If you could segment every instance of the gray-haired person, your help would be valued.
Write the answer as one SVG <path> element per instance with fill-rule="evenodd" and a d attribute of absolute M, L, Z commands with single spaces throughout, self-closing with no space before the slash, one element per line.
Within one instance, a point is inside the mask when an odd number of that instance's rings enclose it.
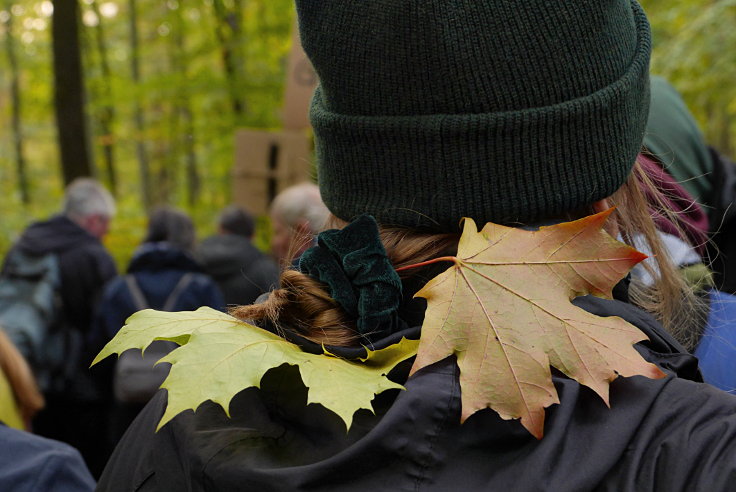
<path fill-rule="evenodd" d="M 305 182 L 293 186 L 286 189 L 276 196 L 271 206 L 270 213 L 272 232 L 271 246 L 273 254 L 282 267 L 299 260 L 302 253 L 312 245 L 315 236 L 325 228 L 329 215 L 329 211 L 322 200 L 319 188 L 311 183 Z"/>
<path fill-rule="evenodd" d="M 61 212 L 46 220 L 33 223 L 26 229 L 5 258 L 0 277 L 7 278 L 34 258 L 53 257 L 57 266 L 58 284 L 55 294 L 59 301 L 53 323 L 53 331 L 62 334 L 65 361 L 62 373 L 41 384 L 47 404 L 34 420 L 33 427 L 36 433 L 71 444 L 79 449 L 94 474 L 99 473 L 101 465 L 96 446 L 97 425 L 102 425 L 94 408 L 100 399 L 88 381 L 89 356 L 85 341 L 98 300 L 105 283 L 116 275 L 116 268 L 112 258 L 101 242 L 116 211 L 114 198 L 98 181 L 87 178 L 79 178 L 66 187 Z"/>

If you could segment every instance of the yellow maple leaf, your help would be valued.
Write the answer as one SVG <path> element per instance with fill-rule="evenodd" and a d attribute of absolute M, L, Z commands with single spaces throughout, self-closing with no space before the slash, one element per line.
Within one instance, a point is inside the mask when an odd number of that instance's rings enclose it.
<path fill-rule="evenodd" d="M 218 404 L 229 414 L 230 401 L 238 392 L 250 387 L 258 387 L 265 372 L 285 364 L 296 365 L 299 369 L 303 382 L 308 389 L 308 403 L 317 403 L 334 412 L 343 420 L 349 430 L 355 412 L 362 408 L 373 412 L 371 402 L 375 395 L 390 389 L 404 388 L 388 379 L 387 374 L 399 363 L 416 354 L 417 341 L 405 339 L 384 349 L 373 351 L 366 349 L 366 358 L 353 361 L 338 358 L 327 352 L 318 355 L 305 352 L 290 342 L 272 333 L 210 308 L 203 307 L 193 312 L 168 312 L 144 310 L 132 315 L 120 331 L 95 358 L 92 365 L 113 354 L 119 354 L 129 349 L 143 350 L 156 340 L 169 340 L 181 345 L 159 361 L 171 363 L 170 373 L 161 386 L 168 391 L 167 407 L 157 427 L 160 428 L 180 413 L 187 410 L 195 410 L 204 402 L 209 400 Z"/>
<path fill-rule="evenodd" d="M 415 296 L 426 298 L 428 304 L 417 356 L 411 373 L 454 354 L 461 373 L 462 422 L 478 410 L 491 407 L 504 419 L 520 418 L 522 425 L 538 438 L 543 436 L 545 408 L 559 401 L 551 376 L 550 365 L 594 391 L 608 404 L 609 384 L 618 376 L 643 375 L 652 378 L 665 377 L 658 367 L 645 361 L 633 347 L 634 343 L 648 339 L 640 330 L 619 317 L 598 317 L 570 303 L 573 298 L 588 294 L 610 299 L 612 289 L 644 255 L 611 237 L 602 229 L 610 210 L 583 219 L 529 231 L 488 223 L 479 233 L 473 220 L 465 219 L 464 229 L 452 267 L 426 284 Z"/>

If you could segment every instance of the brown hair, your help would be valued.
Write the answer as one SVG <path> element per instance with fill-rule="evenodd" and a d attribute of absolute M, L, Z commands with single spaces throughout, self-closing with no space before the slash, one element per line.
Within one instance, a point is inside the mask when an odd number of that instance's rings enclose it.
<path fill-rule="evenodd" d="M 635 239 L 637 235 L 646 242 L 656 261 L 657 269 L 645 262 L 642 265 L 655 281 L 648 286 L 639 281 L 633 280 L 630 285 L 629 294 L 631 302 L 654 316 L 688 350 L 694 350 L 702 335 L 707 311 L 707 307 L 705 303 L 686 282 L 673 263 L 661 239 L 650 213 L 656 213 L 670 221 L 679 232 L 679 238 L 685 238 L 679 218 L 665 203 L 663 191 L 658 188 L 640 165 L 636 164 L 629 179 L 610 199 L 611 204 L 616 207 L 616 218 L 623 241 L 636 248 Z M 645 189 L 651 198 L 647 201 Z"/>
<path fill-rule="evenodd" d="M 280 280 L 281 288 L 273 291 L 267 300 L 263 303 L 232 308 L 230 312 L 233 316 L 246 320 L 257 321 L 263 320 L 272 323 L 278 330 L 280 326 L 287 326 L 306 338 L 317 343 L 336 346 L 350 346 L 359 345 L 361 340 L 356 329 L 355 320 L 348 317 L 338 303 L 330 297 L 328 289 L 326 285 L 296 270 L 288 269 L 282 272 Z M 397 268 L 456 253 L 459 234 L 433 234 L 417 232 L 402 228 L 382 228 L 380 232 L 381 239 L 392 263 Z M 342 228 L 346 223 L 332 216 L 328 225 L 331 228 Z M 411 270 L 400 272 L 402 280 L 421 274 L 421 270 Z"/>
<path fill-rule="evenodd" d="M 17 404 L 26 427 L 29 428 L 31 419 L 44 405 L 44 400 L 37 386 L 31 370 L 26 361 L 1 328 L 0 330 L 0 369 L 8 381 L 13 392 Z"/>
<path fill-rule="evenodd" d="M 649 212 L 649 205 L 642 190 L 643 186 L 650 187 L 658 197 L 658 191 L 637 163 L 627 182 L 609 200 L 617 207 L 615 217 L 624 241 L 633 246 L 635 236 L 641 235 L 655 255 L 657 268 L 644 265 L 655 280 L 654 285 L 649 287 L 633 280 L 629 293 L 632 303 L 651 313 L 688 349 L 693 349 L 701 321 L 702 303 L 678 273 L 660 239 Z M 254 321 L 265 320 L 277 327 L 287 326 L 306 338 L 321 344 L 340 346 L 356 345 L 360 343 L 355 324 L 329 295 L 327 286 L 295 270 L 285 270 L 281 276 L 281 288 L 274 291 L 266 301 L 260 304 L 232 308 L 231 314 L 242 319 Z M 387 253 L 395 268 L 423 262 L 431 259 L 456 253 L 459 234 L 429 234 L 402 228 L 382 228 L 380 234 Z M 677 224 L 677 218 L 661 202 L 655 205 L 662 214 Z M 403 281 L 421 274 L 422 269 L 413 269 L 400 272 Z M 330 226 L 340 228 L 345 223 L 333 217 Z M 591 211 L 585 210 L 580 215 L 586 215 Z"/>

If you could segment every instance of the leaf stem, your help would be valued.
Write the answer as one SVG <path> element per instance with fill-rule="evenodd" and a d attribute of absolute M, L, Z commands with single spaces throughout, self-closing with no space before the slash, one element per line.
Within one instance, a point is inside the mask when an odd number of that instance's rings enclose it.
<path fill-rule="evenodd" d="M 408 270 L 413 268 L 417 268 L 445 261 L 457 262 L 459 260 L 453 256 L 444 256 L 446 257 L 441 257 L 418 263 L 417 264 L 407 265 L 396 269 L 397 272 Z"/>

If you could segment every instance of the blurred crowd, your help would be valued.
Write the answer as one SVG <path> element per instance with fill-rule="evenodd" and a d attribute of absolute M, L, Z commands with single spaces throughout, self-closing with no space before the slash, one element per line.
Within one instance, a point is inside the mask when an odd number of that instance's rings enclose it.
<path fill-rule="evenodd" d="M 229 306 L 246 305 L 278 286 L 280 269 L 298 263 L 299 255 L 313 243 L 316 233 L 323 229 L 328 215 L 316 185 L 307 182 L 288 188 L 275 198 L 270 210 L 271 254 L 263 253 L 252 243 L 256 222 L 251 213 L 237 205 L 227 206 L 216 219 L 217 233 L 198 242 L 194 222 L 184 211 L 167 205 L 151 211 L 143 241 L 135 251 L 124 272 L 120 273 L 102 242 L 116 213 L 114 197 L 97 181 L 81 177 L 67 187 L 60 212 L 49 219 L 29 225 L 4 259 L 0 285 L 0 375 L 0 421 L 10 428 L 29 431 L 54 441 L 52 447 L 64 449 L 71 467 L 84 470 L 70 475 L 69 480 L 88 484 L 86 466 L 98 478 L 113 449 L 133 419 L 159 387 L 169 370 L 166 364 L 153 365 L 173 348 L 171 342 L 156 342 L 144 353 L 129 350 L 117 360 L 109 359 L 89 369 L 92 359 L 125 323 L 127 318 L 139 310 L 187 311 L 206 306 L 226 312 Z"/>

